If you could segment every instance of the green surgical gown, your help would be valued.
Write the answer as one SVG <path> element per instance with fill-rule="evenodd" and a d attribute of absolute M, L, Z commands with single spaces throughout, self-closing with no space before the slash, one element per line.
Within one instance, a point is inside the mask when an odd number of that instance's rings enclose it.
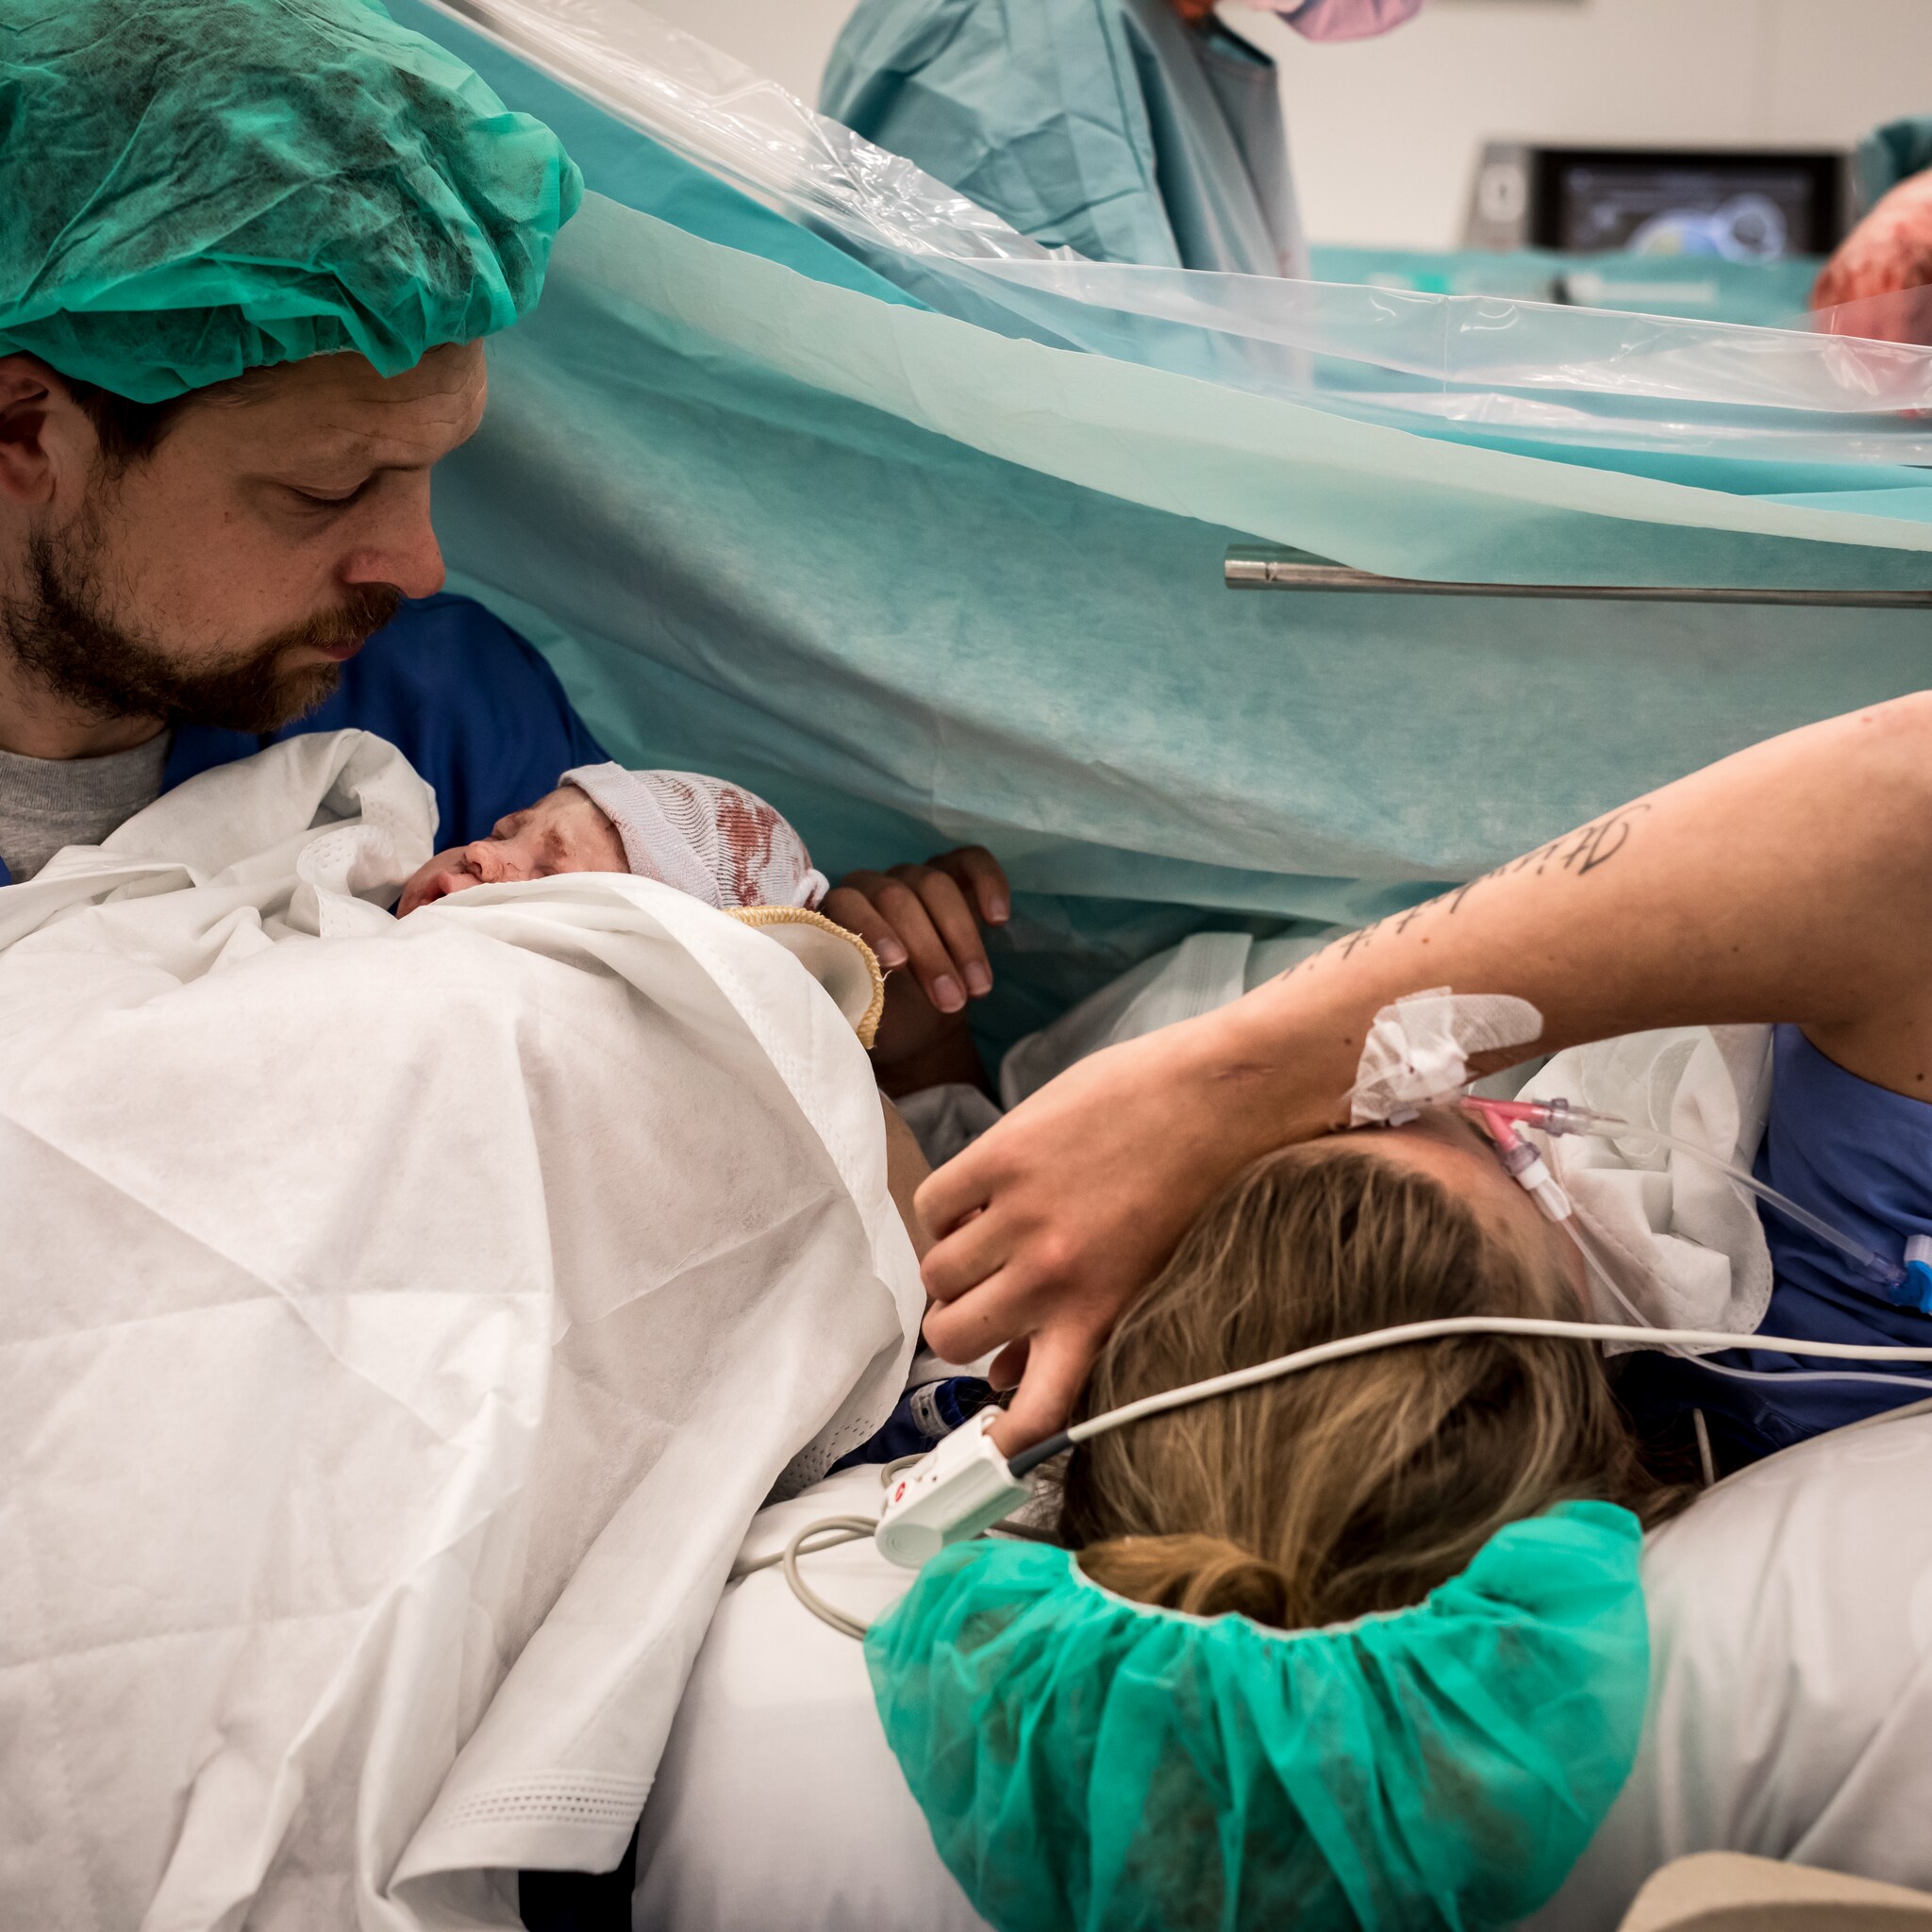
<path fill-rule="evenodd" d="M 1066 245 L 1091 258 L 1251 274 L 1306 275 L 1307 268 L 1273 61 L 1217 22 L 1191 29 L 1165 0 L 862 0 L 834 48 L 822 91 L 822 109 L 1047 245 Z"/>

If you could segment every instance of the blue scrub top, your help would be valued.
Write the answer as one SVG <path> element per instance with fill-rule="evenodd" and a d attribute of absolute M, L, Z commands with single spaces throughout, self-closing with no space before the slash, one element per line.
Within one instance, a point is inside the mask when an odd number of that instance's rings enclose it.
<path fill-rule="evenodd" d="M 1754 1169 L 1760 1179 L 1886 1257 L 1901 1262 L 1908 1237 L 1932 1233 L 1932 1104 L 1874 1085 L 1847 1072 L 1807 1041 L 1798 1026 L 1775 1028 L 1772 1097 L 1764 1139 Z M 1629 1358 L 1617 1388 L 1641 1427 L 1657 1426 L 1695 1407 L 1703 1409 L 1721 1468 L 1734 1468 L 1835 1427 L 1932 1394 L 1932 1368 L 1880 1369 L 1924 1383 L 1924 1387 L 1853 1381 L 1752 1381 L 1730 1377 L 1686 1359 L 1645 1353 Z M 1856 1264 L 1766 1207 L 1759 1209 L 1774 1269 L 1774 1287 L 1760 1331 L 1802 1340 L 1885 1346 L 1932 1346 L 1932 1317 L 1887 1302 L 1882 1288 L 1862 1278 Z M 1755 1349 L 1718 1353 L 1710 1361 L 1775 1373 L 1858 1368 Z"/>
<path fill-rule="evenodd" d="M 321 708 L 275 732 L 257 735 L 190 724 L 177 727 L 165 770 L 164 789 L 294 735 L 353 727 L 366 729 L 396 744 L 435 791 L 439 811 L 438 844 L 444 848 L 486 836 L 496 821 L 551 791 L 562 771 L 608 758 L 573 708 L 553 670 L 528 641 L 474 600 L 451 593 L 406 603 L 393 620 L 344 666 L 339 689 Z"/>

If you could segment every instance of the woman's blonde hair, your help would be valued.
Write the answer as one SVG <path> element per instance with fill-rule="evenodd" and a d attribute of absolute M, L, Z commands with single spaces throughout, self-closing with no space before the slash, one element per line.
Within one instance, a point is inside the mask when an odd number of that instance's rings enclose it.
<path fill-rule="evenodd" d="M 1061 1534 L 1092 1579 L 1132 1599 L 1208 1615 L 1235 1610 L 1281 1628 L 1308 1626 L 1410 1606 L 1464 1567 L 1497 1528 L 1566 1499 L 1608 1499 L 1655 1521 L 1677 1500 L 1645 1474 L 1591 1344 L 1582 1341 L 1479 1335 L 1424 1341 L 1320 1367 L 1112 1431 L 1074 1451 L 1063 1480 Z M 1080 1413 L 1091 1415 L 1138 1397 L 1350 1334 L 1442 1315 L 1581 1313 L 1560 1269 L 1495 1234 L 1438 1179 L 1355 1141 L 1326 1141 L 1278 1151 L 1248 1170 L 1197 1222 L 1159 1277 L 1117 1326 L 1087 1383 Z"/>

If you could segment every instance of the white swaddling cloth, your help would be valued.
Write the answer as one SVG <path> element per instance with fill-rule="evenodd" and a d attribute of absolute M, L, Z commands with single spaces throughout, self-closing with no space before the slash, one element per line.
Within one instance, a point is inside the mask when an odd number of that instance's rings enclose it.
<path fill-rule="evenodd" d="M 432 799 L 392 747 L 353 732 L 299 738 L 190 782 L 94 847 L 0 892 L 0 1724 L 8 1808 L 0 1872 L 8 1922 L 81 1928 L 516 1926 L 514 1868 L 615 1865 L 641 1806 L 691 1660 L 752 1513 L 873 1432 L 898 1396 L 924 1304 L 912 1250 L 888 1195 L 878 1101 L 863 1050 L 809 966 L 811 948 L 851 945 L 818 927 L 788 946 L 658 882 L 575 874 L 464 891 L 396 923 L 380 907 L 431 850 Z"/>

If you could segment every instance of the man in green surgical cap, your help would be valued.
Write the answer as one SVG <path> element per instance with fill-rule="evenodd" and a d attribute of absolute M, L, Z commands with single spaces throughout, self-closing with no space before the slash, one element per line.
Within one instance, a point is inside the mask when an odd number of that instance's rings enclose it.
<path fill-rule="evenodd" d="M 400 744 L 437 791 L 445 835 L 460 843 L 550 788 L 558 771 L 604 757 L 530 645 L 468 600 L 439 595 L 444 572 L 429 519 L 429 472 L 477 427 L 486 399 L 482 341 L 535 304 L 555 234 L 581 200 L 581 176 L 548 128 L 507 109 L 472 71 L 367 0 L 0 0 L 0 167 L 9 204 L 0 229 L 0 882 L 31 875 L 61 844 L 96 842 L 164 789 L 295 730 L 365 726 Z"/>

